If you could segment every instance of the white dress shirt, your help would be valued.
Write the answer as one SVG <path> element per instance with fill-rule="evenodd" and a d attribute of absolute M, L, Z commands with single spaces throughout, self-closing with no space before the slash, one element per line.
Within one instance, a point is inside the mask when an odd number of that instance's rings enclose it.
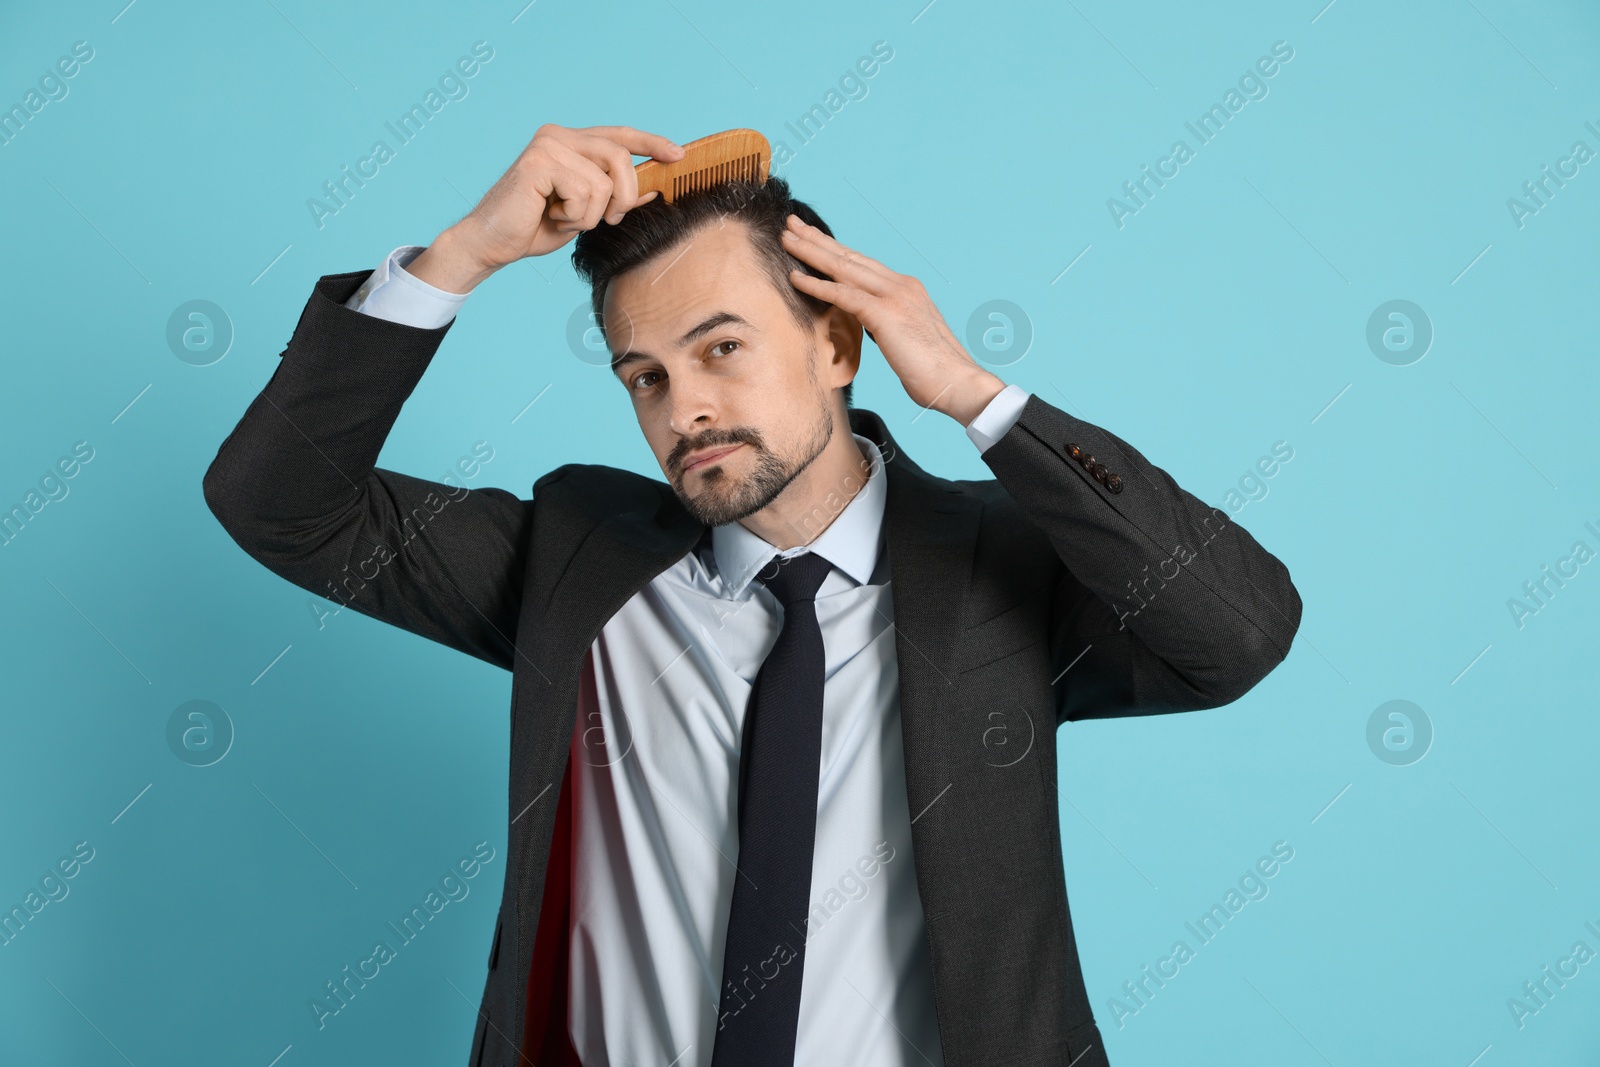
<path fill-rule="evenodd" d="M 892 596 L 883 522 L 887 492 L 879 447 L 858 433 L 854 437 L 872 466 L 867 481 L 837 518 L 810 544 L 781 552 L 737 522 L 713 527 L 710 537 L 638 592 L 605 624 L 584 661 L 572 748 L 573 846 L 569 1033 L 585 1067 L 708 1067 L 715 1038 L 724 948 L 738 855 L 737 799 L 741 728 L 752 684 L 782 625 L 783 607 L 755 575 L 776 554 L 818 553 L 833 565 L 814 602 L 825 648 L 825 680 L 815 846 L 795 1061 L 797 1067 L 942 1067 L 923 912 L 915 879 L 902 750 Z M 354 311 L 433 329 L 449 321 L 467 298 L 429 286 L 403 269 L 423 248 L 403 245 L 347 303 Z M 1014 425 L 1029 394 L 1009 384 L 966 429 L 980 453 Z"/>

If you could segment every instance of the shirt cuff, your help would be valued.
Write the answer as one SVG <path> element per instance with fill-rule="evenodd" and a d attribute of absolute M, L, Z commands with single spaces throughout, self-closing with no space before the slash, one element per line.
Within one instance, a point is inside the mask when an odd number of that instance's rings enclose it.
<path fill-rule="evenodd" d="M 1007 384 L 966 427 L 966 432 L 981 454 L 1005 435 L 1019 419 L 1030 393 L 1016 384 Z"/>
<path fill-rule="evenodd" d="M 425 250 L 425 246 L 402 246 L 394 250 L 346 302 L 347 308 L 379 318 L 424 329 L 436 329 L 452 321 L 469 294 L 450 293 L 424 282 L 403 269 Z"/>

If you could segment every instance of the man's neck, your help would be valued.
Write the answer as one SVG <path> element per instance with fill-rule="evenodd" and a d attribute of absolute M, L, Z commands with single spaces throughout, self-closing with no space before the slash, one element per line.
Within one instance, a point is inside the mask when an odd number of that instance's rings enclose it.
<path fill-rule="evenodd" d="M 867 483 L 871 472 L 871 463 L 850 429 L 848 419 L 836 420 L 834 433 L 822 452 L 765 508 L 741 520 L 743 526 L 779 550 L 809 544 L 822 534 L 843 511 Z"/>

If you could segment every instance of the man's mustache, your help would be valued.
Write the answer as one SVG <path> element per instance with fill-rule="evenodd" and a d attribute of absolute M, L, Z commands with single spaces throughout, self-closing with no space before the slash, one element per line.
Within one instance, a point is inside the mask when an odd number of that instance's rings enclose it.
<path fill-rule="evenodd" d="M 680 440 L 669 455 L 668 464 L 672 470 L 680 472 L 689 454 L 702 449 L 728 446 L 738 444 L 746 444 L 757 449 L 763 448 L 761 436 L 754 429 L 737 428 L 724 431 L 710 431 L 693 440 L 686 438 Z"/>

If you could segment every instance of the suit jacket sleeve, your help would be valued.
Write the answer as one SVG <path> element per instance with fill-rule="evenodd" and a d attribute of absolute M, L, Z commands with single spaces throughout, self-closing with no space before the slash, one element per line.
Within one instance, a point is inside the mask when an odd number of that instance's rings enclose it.
<path fill-rule="evenodd" d="M 981 455 L 1003 487 L 1048 538 L 1063 566 L 1051 593 L 1050 635 L 1056 678 L 1057 721 L 1216 707 L 1238 699 L 1283 660 L 1298 628 L 1303 606 L 1286 567 L 1225 513 L 1200 501 L 1126 442 L 1031 395 L 1015 425 Z M 1108 467 L 1104 484 L 1086 463 Z"/>
<path fill-rule="evenodd" d="M 359 313 L 344 305 L 371 271 L 321 277 L 270 380 L 220 447 L 203 480 L 204 499 L 221 525 L 243 550 L 271 571 L 310 592 L 510 670 L 533 504 L 497 487 L 474 488 L 414 477 L 374 466 L 391 427 L 449 329 L 423 329 Z"/>

